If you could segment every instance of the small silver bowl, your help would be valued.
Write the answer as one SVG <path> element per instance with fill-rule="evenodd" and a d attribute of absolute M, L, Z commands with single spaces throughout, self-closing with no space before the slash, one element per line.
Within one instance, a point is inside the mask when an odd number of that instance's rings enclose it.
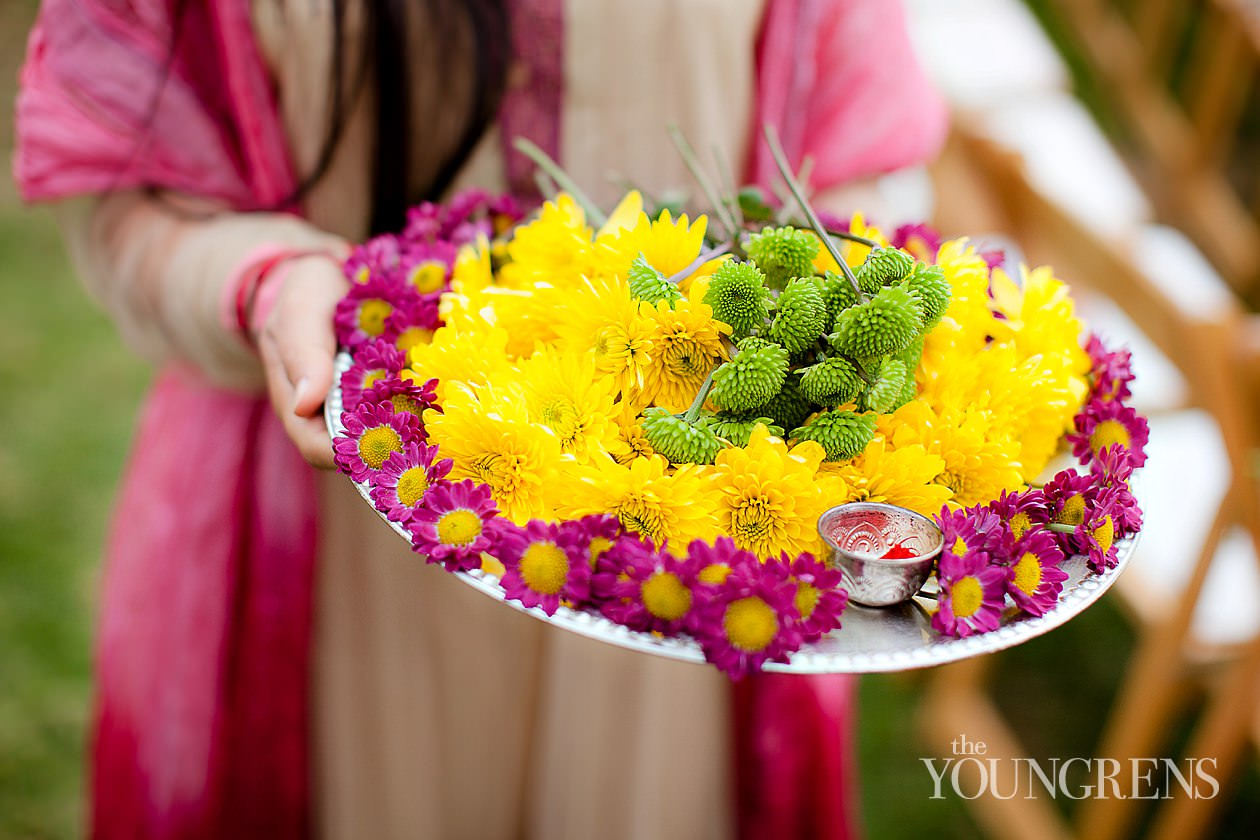
<path fill-rule="evenodd" d="M 869 502 L 853 502 L 830 508 L 819 517 L 818 530 L 829 549 L 828 564 L 840 569 L 850 600 L 866 606 L 881 607 L 902 603 L 916 594 L 926 581 L 943 546 L 943 534 L 934 522 L 919 513 L 893 505 Z M 915 556 L 903 558 L 887 558 L 883 556 L 895 548 L 903 549 Z"/>

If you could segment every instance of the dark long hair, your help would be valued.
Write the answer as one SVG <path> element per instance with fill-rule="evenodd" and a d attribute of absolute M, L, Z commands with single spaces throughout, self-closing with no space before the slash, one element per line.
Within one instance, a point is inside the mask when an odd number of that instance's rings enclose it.
<path fill-rule="evenodd" d="M 437 200 L 449 187 L 496 114 L 503 93 L 511 50 L 507 0 L 418 0 L 426 24 L 434 29 L 427 43 L 434 53 L 424 57 L 424 71 L 440 74 L 471 73 L 471 93 L 466 102 L 439 101 L 422 103 L 429 115 L 439 108 L 458 108 L 464 116 L 453 147 L 441 150 L 439 167 L 418 195 L 411 192 L 417 126 L 411 107 L 415 68 L 407 41 L 408 0 L 363 0 L 365 42 L 360 49 L 363 63 L 354 69 L 346 66 L 345 20 L 348 0 L 334 0 L 333 117 L 314 171 L 305 175 L 299 188 L 300 197 L 326 173 L 356 97 L 364 94 L 364 80 L 374 81 L 375 97 L 371 233 L 400 230 L 407 207 L 421 200 Z"/>
<path fill-rule="evenodd" d="M 496 115 L 504 89 L 511 52 L 508 0 L 331 0 L 333 17 L 333 63 L 330 82 L 331 119 L 313 169 L 299 175 L 298 187 L 280 206 L 298 206 L 328 170 L 359 96 L 373 96 L 375 112 L 370 227 L 372 234 L 398 230 L 404 225 L 406 209 L 415 202 L 438 199 L 449 187 Z M 434 73 L 439 82 L 463 74 L 471 76 L 471 85 L 455 88 L 470 91 L 462 102 L 444 95 L 423 104 L 421 118 L 429 123 L 453 117 L 461 119 L 454 143 L 437 151 L 439 164 L 431 178 L 417 191 L 412 190 L 418 127 L 412 107 L 413 73 Z M 205 10 L 196 0 L 170 0 L 173 24 L 170 50 L 154 92 L 148 124 L 151 128 L 162 92 L 180 50 L 201 49 L 196 33 Z M 409 57 L 419 51 L 407 41 L 408 23 L 417 14 L 431 30 L 422 54 L 414 61 Z M 362 43 L 353 51 L 347 49 L 348 11 L 353 2 L 362 13 Z M 360 58 L 351 67 L 347 56 L 351 51 Z M 424 142 L 441 142 L 437 134 Z"/>

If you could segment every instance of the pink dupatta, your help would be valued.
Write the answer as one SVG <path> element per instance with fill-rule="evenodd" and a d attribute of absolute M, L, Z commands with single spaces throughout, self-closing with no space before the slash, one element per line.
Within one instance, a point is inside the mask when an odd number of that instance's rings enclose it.
<path fill-rule="evenodd" d="M 316 508 L 313 479 L 263 400 L 213 388 L 192 371 L 171 365 L 160 374 L 145 408 L 113 520 L 97 649 L 98 694 L 93 752 L 93 834 L 100 838 L 300 838 L 309 835 L 308 679 Z M 286 198 L 295 183 L 267 72 L 255 46 L 247 0 L 189 3 L 185 38 L 169 66 L 170 0 L 47 0 L 31 39 L 18 102 L 19 145 L 14 169 L 25 198 L 38 201 L 150 184 L 220 198 L 239 209 L 274 206 Z M 811 154 L 818 189 L 923 160 L 936 151 L 944 135 L 945 111 L 914 63 L 898 5 L 874 0 L 771 0 L 758 47 L 758 121 L 775 123 L 794 162 Z M 739 824 L 742 837 L 846 838 L 853 835 L 851 678 L 766 676 L 745 681 L 734 688 Z M 774 168 L 759 143 L 748 166 L 751 181 L 772 183 Z M 552 94 L 544 101 L 558 126 L 560 99 Z"/>

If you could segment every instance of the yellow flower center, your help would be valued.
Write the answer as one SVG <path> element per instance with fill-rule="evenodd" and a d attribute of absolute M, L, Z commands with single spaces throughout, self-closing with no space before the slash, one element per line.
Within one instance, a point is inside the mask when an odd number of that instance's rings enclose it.
<path fill-rule="evenodd" d="M 960 557 L 965 555 L 968 549 L 966 544 L 962 537 L 958 537 L 951 548 L 952 553 Z"/>
<path fill-rule="evenodd" d="M 397 394 L 391 397 L 391 402 L 394 407 L 396 413 L 411 413 L 418 417 L 422 416 L 423 409 L 420 403 L 410 396 L 405 394 Z"/>
<path fill-rule="evenodd" d="M 1016 540 L 1020 539 L 1032 526 L 1032 522 L 1030 516 L 1024 512 L 1019 512 L 1013 515 L 1009 523 L 1013 535 Z"/>
<path fill-rule="evenodd" d="M 439 542 L 445 545 L 466 545 L 471 543 L 481 535 L 483 528 L 482 519 L 472 510 L 461 508 L 446 513 L 439 517 L 436 526 Z"/>
<path fill-rule="evenodd" d="M 723 628 L 726 636 L 733 647 L 745 652 L 758 652 L 763 650 L 774 640 L 779 628 L 778 619 L 773 609 L 761 597 L 751 596 L 734 601 L 727 607 L 723 619 Z"/>
<path fill-rule="evenodd" d="M 795 596 L 794 603 L 800 615 L 802 620 L 806 620 L 811 616 L 819 601 L 821 593 L 817 587 L 805 581 L 797 580 L 797 591 Z"/>
<path fill-rule="evenodd" d="M 685 333 L 676 333 L 665 336 L 666 345 L 662 353 L 663 368 L 672 376 L 680 380 L 702 382 L 711 366 L 711 357 L 705 353 L 703 347 Z"/>
<path fill-rule="evenodd" d="M 978 579 L 972 575 L 958 579 L 951 587 L 950 594 L 950 602 L 953 613 L 958 618 L 968 618 L 975 615 L 983 605 L 983 589 Z"/>
<path fill-rule="evenodd" d="M 370 278 L 370 272 L 367 266 L 361 266 L 355 273 L 353 280 L 356 284 L 366 284 Z"/>
<path fill-rule="evenodd" d="M 622 525 L 627 529 L 643 535 L 653 542 L 660 543 L 666 532 L 666 523 L 662 512 L 658 506 L 638 496 L 632 496 L 621 503 L 615 512 Z"/>
<path fill-rule="evenodd" d="M 400 435 L 391 427 L 387 425 L 372 427 L 365 431 L 358 441 L 358 453 L 361 460 L 372 469 L 379 470 L 390 454 L 402 451 L 402 441 Z"/>
<path fill-rule="evenodd" d="M 402 473 L 397 483 L 397 494 L 400 502 L 407 507 L 414 507 L 423 497 L 429 486 L 426 470 L 423 466 L 413 466 Z"/>
<path fill-rule="evenodd" d="M 563 589 L 569 573 L 569 560 L 564 550 L 550 542 L 535 542 L 530 545 L 522 555 L 518 569 L 524 582 L 533 591 L 546 595 L 558 594 Z"/>
<path fill-rule="evenodd" d="M 655 617 L 667 621 L 675 621 L 683 617 L 690 610 L 692 602 L 692 594 L 674 573 L 659 571 L 652 574 L 643 584 L 641 590 L 642 601 L 647 611 Z"/>
<path fill-rule="evenodd" d="M 373 369 L 365 373 L 362 379 L 362 389 L 367 390 L 387 377 L 388 373 L 385 369 Z"/>
<path fill-rule="evenodd" d="M 422 327 L 415 326 L 406 329 L 401 333 L 395 341 L 395 346 L 400 350 L 408 354 L 413 347 L 431 343 L 433 335 L 433 331 Z"/>
<path fill-rule="evenodd" d="M 753 498 L 740 501 L 731 513 L 731 536 L 739 547 L 749 549 L 760 555 L 762 545 L 771 540 L 780 523 L 779 517 L 764 498 Z"/>
<path fill-rule="evenodd" d="M 1104 517 L 1103 522 L 1092 531 L 1093 538 L 1101 550 L 1104 554 L 1109 553 L 1113 544 L 1115 535 L 1114 523 L 1110 515 Z"/>
<path fill-rule="evenodd" d="M 490 486 L 496 498 L 503 498 L 512 495 L 517 489 L 520 482 L 515 456 L 506 456 L 495 453 L 487 453 L 477 458 L 470 464 L 470 468 L 479 482 Z"/>
<path fill-rule="evenodd" d="M 441 290 L 446 278 L 446 266 L 438 262 L 423 262 L 414 268 L 409 278 L 412 285 L 423 295 Z"/>
<path fill-rule="evenodd" d="M 1089 439 L 1091 449 L 1095 452 L 1100 452 L 1108 446 L 1117 444 L 1126 448 L 1132 449 L 1131 438 L 1127 429 L 1124 424 L 1116 420 L 1105 420 L 1096 426 Z"/>
<path fill-rule="evenodd" d="M 591 541 L 589 547 L 589 552 L 590 563 L 593 569 L 599 558 L 614 545 L 613 541 L 603 537 L 595 536 Z"/>
<path fill-rule="evenodd" d="M 583 430 L 583 424 L 582 419 L 572 401 L 565 398 L 557 397 L 544 404 L 540 410 L 539 415 L 541 422 L 555 432 L 557 437 L 560 441 L 562 450 L 569 451 L 580 436 Z"/>
<path fill-rule="evenodd" d="M 705 567 L 699 572 L 698 579 L 702 582 L 707 584 L 716 585 L 723 583 L 732 571 L 731 567 L 724 563 L 714 563 Z"/>
<path fill-rule="evenodd" d="M 1034 594 L 1042 582 L 1042 565 L 1036 556 L 1031 552 L 1025 552 L 1015 564 L 1013 580 L 1015 586 L 1020 590 L 1030 595 Z"/>
<path fill-rule="evenodd" d="M 358 326 L 362 331 L 371 336 L 380 336 L 384 331 L 384 323 L 393 310 L 392 304 L 380 299 L 368 299 L 361 304 L 358 314 Z"/>
<path fill-rule="evenodd" d="M 1056 518 L 1056 522 L 1075 526 L 1083 523 L 1085 510 L 1085 498 L 1080 494 L 1072 496 L 1065 500 Z"/>

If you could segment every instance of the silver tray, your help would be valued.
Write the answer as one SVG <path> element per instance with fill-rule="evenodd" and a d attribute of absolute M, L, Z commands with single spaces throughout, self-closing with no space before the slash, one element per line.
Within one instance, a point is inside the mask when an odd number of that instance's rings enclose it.
<path fill-rule="evenodd" d="M 1069 621 L 1099 599 L 1119 577 L 1131 558 L 1137 540 L 1131 539 L 1117 543 L 1118 561 L 1115 567 L 1098 576 L 1089 571 L 1083 556 L 1070 557 L 1061 567 L 1069 574 L 1057 605 L 1040 617 L 1020 615 L 1005 620 L 997 630 L 960 639 L 940 635 L 930 627 L 929 612 L 935 579 L 931 579 L 920 596 L 895 607 L 870 608 L 851 603 L 843 613 L 841 628 L 792 654 L 788 663 L 765 663 L 764 671 L 807 674 L 895 672 L 943 664 L 1012 647 L 1043 634 Z M 698 644 L 687 637 L 663 638 L 629 629 L 597 614 L 561 606 L 553 616 L 506 599 L 497 578 L 479 571 L 453 573 L 464 583 L 512 608 L 563 629 L 613 645 L 678 660 L 699 663 L 706 661 Z M 334 384 L 325 403 L 325 418 L 331 436 L 343 432 L 340 375 L 351 367 L 351 356 L 343 350 L 336 358 Z M 378 513 L 383 521 L 410 544 L 407 530 Z M 355 482 L 359 494 L 372 506 L 368 484 Z"/>

